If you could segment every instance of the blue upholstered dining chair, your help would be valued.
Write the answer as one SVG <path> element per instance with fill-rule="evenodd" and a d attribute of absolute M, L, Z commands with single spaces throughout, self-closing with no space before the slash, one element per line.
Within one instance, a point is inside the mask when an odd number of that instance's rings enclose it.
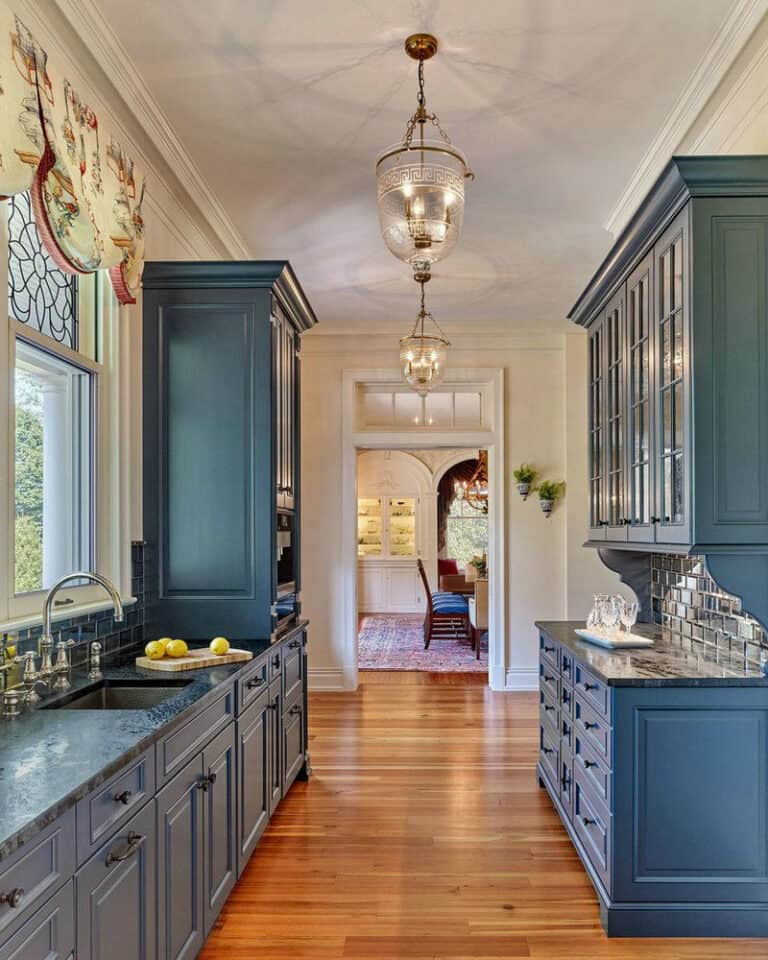
<path fill-rule="evenodd" d="M 428 649 L 433 638 L 471 638 L 467 597 L 447 592 L 431 592 L 422 559 L 418 558 L 417 563 L 419 573 L 426 593 L 427 609 L 424 624 L 424 648 Z"/>

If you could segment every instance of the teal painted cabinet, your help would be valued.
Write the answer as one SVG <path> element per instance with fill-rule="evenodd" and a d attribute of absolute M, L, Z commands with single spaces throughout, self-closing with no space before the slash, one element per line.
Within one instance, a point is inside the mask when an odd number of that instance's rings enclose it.
<path fill-rule="evenodd" d="M 216 737 L 203 752 L 203 775 L 206 788 L 203 793 L 204 835 L 203 890 L 205 918 L 205 935 L 209 933 L 237 878 L 236 779 L 236 758 L 235 725 L 231 723 L 228 728 Z"/>
<path fill-rule="evenodd" d="M 596 889 L 605 931 L 612 936 L 651 937 L 677 936 L 768 937 L 768 688 L 760 686 L 609 686 L 567 646 L 540 633 L 540 744 L 538 773 Z"/>
<path fill-rule="evenodd" d="M 267 690 L 240 716 L 237 726 L 238 750 L 238 872 L 242 872 L 269 822 L 271 797 L 269 787 L 272 744 L 270 734 L 273 729 L 270 719 L 272 712 L 270 708 Z"/>
<path fill-rule="evenodd" d="M 315 323 L 315 317 L 289 264 L 283 260 L 234 263 L 147 263 L 143 278 L 143 418 L 146 632 L 202 640 L 222 633 L 232 639 L 274 636 L 298 618 L 300 579 L 299 546 L 299 335 Z"/>

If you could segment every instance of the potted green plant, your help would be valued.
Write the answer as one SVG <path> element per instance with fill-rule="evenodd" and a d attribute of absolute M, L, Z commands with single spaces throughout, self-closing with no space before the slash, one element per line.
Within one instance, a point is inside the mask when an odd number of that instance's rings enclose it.
<path fill-rule="evenodd" d="M 474 577 L 470 579 L 487 579 L 487 557 L 484 555 L 476 555 L 471 558 L 468 563 L 473 567 L 476 572 Z"/>
<path fill-rule="evenodd" d="M 557 500 L 563 495 L 565 488 L 565 483 L 562 481 L 542 481 L 537 488 L 540 506 L 545 516 L 549 517 Z"/>
<path fill-rule="evenodd" d="M 513 475 L 516 482 L 518 492 L 525 502 L 531 490 L 536 478 L 537 473 L 533 465 L 524 463 L 513 470 Z"/>

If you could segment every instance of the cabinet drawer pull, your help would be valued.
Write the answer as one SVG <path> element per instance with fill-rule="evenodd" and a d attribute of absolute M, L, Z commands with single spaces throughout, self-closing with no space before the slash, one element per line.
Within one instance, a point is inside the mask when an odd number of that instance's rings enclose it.
<path fill-rule="evenodd" d="M 583 765 L 585 769 L 589 769 L 598 765 L 595 761 L 590 761 L 586 759 L 583 759 Z"/>
<path fill-rule="evenodd" d="M 293 640 L 295 641 L 290 641 L 287 645 L 289 649 L 296 649 L 300 647 L 301 647 L 301 642 L 297 640 Z"/>
<path fill-rule="evenodd" d="M 600 689 L 599 688 L 598 684 L 588 683 L 590 682 L 584 682 L 583 685 L 584 690 L 588 692 L 588 691 Z"/>
<path fill-rule="evenodd" d="M 114 795 L 114 802 L 120 803 L 127 806 L 132 795 L 132 790 L 127 789 L 123 791 Z"/>
<path fill-rule="evenodd" d="M 255 677 L 249 679 L 246 683 L 247 689 L 253 689 L 265 685 L 266 681 L 259 677 Z"/>
<path fill-rule="evenodd" d="M 273 668 L 275 669 L 279 669 L 281 664 L 280 656 L 276 655 L 273 659 L 272 664 L 273 662 Z"/>
<path fill-rule="evenodd" d="M 562 667 L 562 671 L 565 673 L 570 673 L 571 666 L 569 661 L 564 659 L 563 662 Z"/>
<path fill-rule="evenodd" d="M 271 702 L 266 705 L 267 709 L 274 710 L 276 710 L 278 706 L 276 702 Z"/>
<path fill-rule="evenodd" d="M 585 730 L 597 729 L 599 726 L 599 724 L 595 722 L 584 721 L 584 726 Z"/>
<path fill-rule="evenodd" d="M 288 712 L 289 716 L 294 716 L 300 713 L 301 709 L 299 705 L 295 705 L 290 708 Z"/>
<path fill-rule="evenodd" d="M 22 888 L 14 888 L 4 893 L 0 894 L 0 903 L 6 903 L 10 908 L 15 909 L 19 907 L 26 891 Z"/>
<path fill-rule="evenodd" d="M 554 653 L 555 651 L 555 647 L 551 646 L 545 646 L 547 645 L 543 646 L 543 651 L 546 653 Z"/>
<path fill-rule="evenodd" d="M 120 853 L 109 852 L 106 861 L 106 866 L 126 861 L 133 856 L 145 840 L 144 836 L 132 831 L 128 834 L 126 848 Z"/>
<path fill-rule="evenodd" d="M 203 792 L 207 792 L 208 788 L 216 782 L 217 777 L 216 773 L 211 772 L 207 775 L 203 776 L 196 785 L 199 790 L 200 788 Z"/>
<path fill-rule="evenodd" d="M 596 824 L 596 820 L 585 816 L 582 816 L 581 818 L 584 825 L 588 827 Z"/>
<path fill-rule="evenodd" d="M 568 774 L 564 774 L 561 780 L 562 788 L 564 789 L 568 789 L 571 783 L 571 779 Z"/>
<path fill-rule="evenodd" d="M 543 678 L 546 682 L 550 682 L 550 683 L 555 681 L 555 677 L 551 675 L 547 675 L 545 674 Z"/>
<path fill-rule="evenodd" d="M 555 709 L 556 708 L 548 704 L 545 704 L 544 707 L 545 712 L 554 711 Z"/>
<path fill-rule="evenodd" d="M 554 753 L 554 749 L 546 747 L 542 747 L 542 752 L 546 755 L 548 755 Z"/>
<path fill-rule="evenodd" d="M 651 517 L 650 518 L 650 522 L 654 524 L 656 524 L 660 522 L 660 517 L 653 516 Z"/>

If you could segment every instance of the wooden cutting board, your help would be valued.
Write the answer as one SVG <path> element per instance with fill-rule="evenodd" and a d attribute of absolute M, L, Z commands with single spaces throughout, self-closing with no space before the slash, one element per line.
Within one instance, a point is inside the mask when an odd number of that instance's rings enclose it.
<path fill-rule="evenodd" d="M 158 660 L 153 660 L 146 656 L 136 657 L 136 666 L 147 669 L 171 672 L 175 672 L 247 661 L 253 658 L 253 654 L 249 652 L 232 648 L 226 654 L 217 656 L 212 653 L 206 648 L 190 649 L 186 656 L 178 658 L 165 657 Z"/>

